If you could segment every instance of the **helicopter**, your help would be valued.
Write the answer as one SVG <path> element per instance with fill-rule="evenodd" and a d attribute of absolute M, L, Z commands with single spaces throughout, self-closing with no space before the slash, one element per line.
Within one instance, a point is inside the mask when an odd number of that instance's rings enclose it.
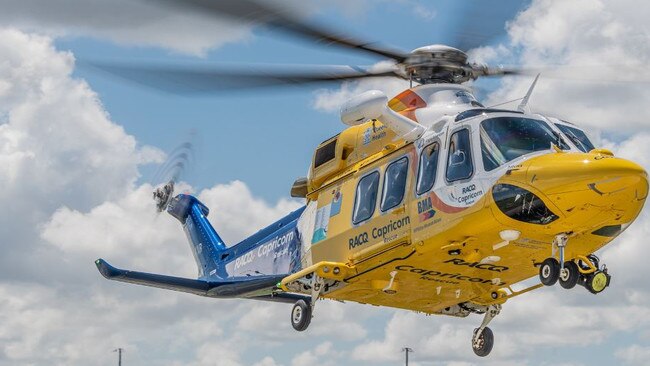
<path fill-rule="evenodd" d="M 174 194 L 175 178 L 153 191 L 157 209 L 177 219 L 185 231 L 198 267 L 197 280 L 121 269 L 99 259 L 94 263 L 106 279 L 218 298 L 238 298 L 291 303 L 290 323 L 297 332 L 308 329 L 318 301 L 327 299 L 398 308 L 427 314 L 463 317 L 478 313 L 484 318 L 471 336 L 471 348 L 477 356 L 489 356 L 494 344 L 494 334 L 488 326 L 508 300 L 546 286 L 558 285 L 568 290 L 579 285 L 595 295 L 609 287 L 612 275 L 594 252 L 613 241 L 638 217 L 648 195 L 648 173 L 634 162 L 616 157 L 610 150 L 595 147 L 583 129 L 567 121 L 530 111 L 529 104 L 539 73 L 516 110 L 486 108 L 465 83 L 479 78 L 530 74 L 531 70 L 488 66 L 469 62 L 466 51 L 446 45 L 423 46 L 407 53 L 373 45 L 307 23 L 273 6 L 256 1 L 158 0 L 161 4 L 265 25 L 298 36 L 391 59 L 391 65 L 377 69 L 329 67 L 317 72 L 242 71 L 174 66 L 99 65 L 103 70 L 158 89 L 206 92 L 237 88 L 329 82 L 391 76 L 411 81 L 411 86 L 390 100 L 382 91 L 372 90 L 353 97 L 341 106 L 340 118 L 347 128 L 316 146 L 307 176 L 295 179 L 290 196 L 304 199 L 305 205 L 239 243 L 227 245 L 208 221 L 209 209 L 191 194 Z M 513 285 L 537 276 L 540 283 L 515 291 Z"/>

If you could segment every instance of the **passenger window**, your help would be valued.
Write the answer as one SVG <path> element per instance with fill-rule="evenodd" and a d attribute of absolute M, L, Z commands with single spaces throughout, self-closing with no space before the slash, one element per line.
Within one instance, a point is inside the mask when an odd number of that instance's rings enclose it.
<path fill-rule="evenodd" d="M 439 142 L 434 142 L 423 149 L 420 157 L 416 192 L 419 195 L 429 191 L 434 186 L 437 170 L 439 151 Z"/>
<path fill-rule="evenodd" d="M 382 211 L 386 211 L 398 205 L 402 202 L 404 196 L 408 169 L 408 160 L 406 156 L 400 159 L 395 161 L 388 166 L 384 175 L 383 195 L 380 207 Z"/>
<path fill-rule="evenodd" d="M 468 129 L 463 129 L 454 133 L 451 137 L 449 147 L 446 176 L 449 182 L 471 178 L 473 171 L 473 165 L 470 146 L 470 134 Z"/>
<path fill-rule="evenodd" d="M 368 219 L 373 215 L 376 203 L 379 178 L 379 173 L 375 171 L 375 172 L 369 174 L 360 179 L 357 187 L 353 213 L 353 223 L 356 224 Z"/>

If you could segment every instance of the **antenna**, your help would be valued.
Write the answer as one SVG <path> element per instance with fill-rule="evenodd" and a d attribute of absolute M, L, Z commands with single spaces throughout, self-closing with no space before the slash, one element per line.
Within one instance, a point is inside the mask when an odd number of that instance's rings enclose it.
<path fill-rule="evenodd" d="M 405 352 L 405 365 L 408 366 L 409 362 L 409 353 L 413 353 L 414 351 L 414 350 L 408 347 L 406 347 L 402 348 L 402 351 Z"/>
<path fill-rule="evenodd" d="M 538 73 L 533 82 L 529 88 L 526 94 L 517 108 L 518 111 L 522 112 L 526 112 L 528 102 L 531 95 L 535 87 L 539 77 L 542 74 Z"/>
<path fill-rule="evenodd" d="M 124 351 L 124 349 L 122 348 L 118 348 L 112 351 L 114 352 L 118 352 L 118 366 L 121 366 L 122 364 L 122 354 Z"/>

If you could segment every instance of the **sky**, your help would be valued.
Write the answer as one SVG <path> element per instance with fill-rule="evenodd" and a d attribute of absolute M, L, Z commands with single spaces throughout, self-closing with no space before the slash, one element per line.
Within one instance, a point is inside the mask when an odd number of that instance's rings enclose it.
<path fill-rule="evenodd" d="M 644 279 L 650 232 L 650 213 L 647 206 L 634 224 L 599 254 L 613 275 L 612 286 L 596 297 L 581 289 L 546 288 L 508 301 L 491 327 L 495 333 L 496 345 L 488 359 L 478 359 L 470 349 L 471 332 L 482 320 L 478 315 L 459 320 L 352 303 L 320 302 L 309 330 L 299 334 L 289 326 L 290 305 L 236 300 L 218 300 L 107 281 L 98 274 L 93 261 L 100 256 L 119 267 L 186 277 L 196 277 L 196 267 L 180 225 L 167 215 L 156 215 L 151 195 L 155 171 L 174 147 L 194 133 L 197 143 L 196 160 L 181 189 L 193 192 L 211 209 L 210 220 L 227 243 L 235 243 L 303 204 L 288 195 L 293 179 L 306 174 L 314 146 L 343 129 L 337 112 L 341 103 L 355 94 L 374 88 L 395 96 L 406 84 L 395 79 L 376 79 L 338 85 L 260 90 L 193 97 L 167 94 L 112 78 L 87 66 L 88 62 L 117 60 L 198 63 L 260 63 L 376 65 L 381 59 L 314 44 L 262 29 L 162 7 L 153 1 L 115 0 L 0 0 L 0 164 L 1 204 L 0 221 L 0 365 L 115 365 L 115 347 L 125 348 L 124 365 L 397 365 L 403 361 L 402 347 L 412 347 L 411 365 L 538 365 L 643 364 L 650 356 L 650 286 Z M 458 14 L 470 14 L 495 35 L 486 46 L 469 51 L 473 61 L 526 67 L 561 66 L 563 71 L 543 72 L 530 102 L 531 110 L 564 118 L 585 128 L 598 144 L 650 169 L 650 76 L 643 68 L 650 62 L 650 4 L 632 0 L 519 1 L 478 1 L 354 0 L 279 1 L 318 24 L 407 51 L 421 46 L 454 40 L 454 28 L 468 24 Z M 476 82 L 479 97 L 488 105 L 523 97 L 533 78 L 519 77 Z"/>

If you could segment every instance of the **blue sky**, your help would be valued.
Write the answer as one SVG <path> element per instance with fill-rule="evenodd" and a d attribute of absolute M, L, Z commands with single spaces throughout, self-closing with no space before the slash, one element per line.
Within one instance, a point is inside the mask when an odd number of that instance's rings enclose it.
<path fill-rule="evenodd" d="M 353 94 L 375 87 L 394 94 L 400 85 L 388 79 L 329 86 L 325 92 L 314 87 L 271 89 L 196 97 L 169 95 L 115 79 L 82 66 L 82 62 L 111 60 L 213 63 L 375 64 L 379 59 L 330 47 L 323 47 L 262 29 L 248 31 L 208 19 L 187 17 L 164 9 L 144 8 L 131 0 L 73 0 L 17 2 L 0 0 L 0 182 L 0 203 L 9 208 L 0 217 L 0 365 L 29 364 L 114 365 L 116 347 L 125 347 L 125 364 L 183 365 L 284 366 L 357 364 L 390 365 L 402 363 L 401 346 L 413 347 L 412 365 L 532 365 L 643 364 L 650 356 L 650 286 L 638 278 L 646 271 L 650 215 L 647 208 L 622 236 L 600 253 L 614 275 L 611 287 L 600 296 L 552 287 L 509 301 L 493 324 L 497 345 L 488 360 L 475 358 L 468 339 L 481 317 L 461 319 L 428 316 L 399 310 L 327 301 L 320 303 L 308 332 L 296 333 L 289 326 L 289 305 L 234 300 L 222 301 L 105 281 L 92 263 L 99 256 L 120 267 L 188 277 L 196 276 L 195 265 L 178 222 L 165 215 L 155 216 L 150 184 L 162 151 L 170 151 L 194 130 L 199 134 L 197 160 L 186 181 L 211 209 L 210 218 L 226 242 L 234 243 L 303 204 L 287 196 L 294 178 L 305 175 L 315 145 L 343 129 L 335 106 Z M 602 83 L 600 79 L 616 80 L 624 76 L 650 80 L 645 67 L 650 61 L 650 29 L 646 20 L 650 5 L 633 0 L 517 1 L 453 1 L 287 0 L 319 24 L 406 51 L 429 44 L 450 42 L 454 25 L 463 24 L 461 7 L 469 7 L 482 16 L 482 25 L 498 34 L 488 47 L 471 52 L 478 61 L 527 67 L 564 64 L 571 73 L 543 73 L 530 102 L 532 110 L 547 112 L 580 124 L 603 146 L 650 169 L 650 91 L 645 83 Z M 522 97 L 533 78 L 523 77 L 478 82 L 487 105 Z"/>
<path fill-rule="evenodd" d="M 124 82 L 91 69 L 77 68 L 74 75 L 85 79 L 100 96 L 113 120 L 121 125 L 141 143 L 156 146 L 168 151 L 188 135 L 190 130 L 197 130 L 199 150 L 195 172 L 186 178 L 199 189 L 238 179 L 246 182 L 256 194 L 273 201 L 286 196 L 294 179 L 305 175 L 314 149 L 317 144 L 344 129 L 338 114 L 314 110 L 313 91 L 324 86 L 289 87 L 278 89 L 265 89 L 194 97 L 173 95 Z M 370 65 L 382 59 L 333 47 L 324 47 L 280 33 L 258 28 L 251 39 L 226 45 L 199 56 L 189 55 L 158 47 L 125 46 L 101 39 L 75 36 L 56 39 L 56 48 L 71 51 L 80 61 L 104 61 L 109 60 L 218 63 L 261 63 Z M 419 3 L 423 8 L 438 15 L 422 14 L 408 2 L 384 3 L 348 14 L 329 8 L 311 17 L 314 21 L 338 31 L 407 51 L 432 43 L 444 43 L 453 38 L 453 27 L 464 23 L 459 19 L 439 15 L 460 13 L 461 3 L 453 1 L 442 1 L 435 4 Z M 527 3 L 516 1 L 502 1 L 497 8 L 487 2 L 473 1 L 477 14 L 499 15 L 480 28 L 505 37 L 505 20 L 513 17 Z M 148 179 L 146 170 L 142 179 Z"/>

